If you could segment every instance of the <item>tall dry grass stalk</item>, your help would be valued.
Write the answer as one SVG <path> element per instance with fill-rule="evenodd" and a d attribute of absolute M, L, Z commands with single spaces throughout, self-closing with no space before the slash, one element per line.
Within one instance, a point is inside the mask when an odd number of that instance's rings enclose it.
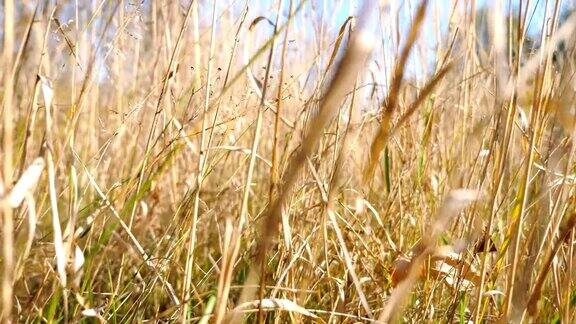
<path fill-rule="evenodd" d="M 334 77 L 322 98 L 316 116 L 310 123 L 309 131 L 304 138 L 299 149 L 294 153 L 292 160 L 288 162 L 288 167 L 282 180 L 282 185 L 279 190 L 278 197 L 272 201 L 266 214 L 259 233 L 259 243 L 255 249 L 256 258 L 255 262 L 256 266 L 252 266 L 248 275 L 245 286 L 240 297 L 240 302 L 246 302 L 254 299 L 255 295 L 253 286 L 259 283 L 262 269 L 260 265 L 266 262 L 266 256 L 277 234 L 281 221 L 283 211 L 293 190 L 301 170 L 320 139 L 324 129 L 335 115 L 337 107 L 345 94 L 353 85 L 354 81 L 371 50 L 373 40 L 368 32 L 360 27 L 351 38 L 350 44 L 336 70 Z M 232 322 L 237 321 L 237 314 L 233 314 Z"/>
<path fill-rule="evenodd" d="M 14 130 L 14 92 L 13 55 L 15 44 L 15 14 L 16 14 L 14 1 L 9 0 L 4 2 L 3 29 L 3 91 L 2 109 L 3 121 L 2 125 L 3 147 L 3 166 L 2 168 L 5 191 L 12 187 L 13 171 Z M 2 202 L 2 234 L 3 238 L 2 257 L 3 264 L 2 271 L 2 315 L 0 318 L 3 322 L 10 322 L 12 317 L 13 295 L 14 257 L 14 224 L 12 208 L 7 204 Z"/>
<path fill-rule="evenodd" d="M 0 191 L 1 224 L 2 322 L 180 322 L 184 323 L 419 322 L 571 322 L 576 315 L 575 256 L 575 113 L 576 19 L 574 1 L 363 1 L 361 6 L 344 0 L 207 1 L 4 1 L 0 8 L 2 25 Z"/>

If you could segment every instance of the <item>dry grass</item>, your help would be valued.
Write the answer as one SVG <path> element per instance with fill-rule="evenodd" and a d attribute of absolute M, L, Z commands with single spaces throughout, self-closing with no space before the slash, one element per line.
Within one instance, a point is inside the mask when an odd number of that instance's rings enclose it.
<path fill-rule="evenodd" d="M 493 1 L 485 8 L 476 7 L 476 1 L 369 1 L 356 7 L 345 1 L 295 0 L 255 1 L 16 1 L 2 2 L 1 156 L 0 207 L 2 214 L 2 322 L 269 322 L 353 323 L 358 322 L 569 322 L 576 314 L 574 133 L 576 19 L 569 1 L 515 1 L 512 10 L 506 1 Z"/>

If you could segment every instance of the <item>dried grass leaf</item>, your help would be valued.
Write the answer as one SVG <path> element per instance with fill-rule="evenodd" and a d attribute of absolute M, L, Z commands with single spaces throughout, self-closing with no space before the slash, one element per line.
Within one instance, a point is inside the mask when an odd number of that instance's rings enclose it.
<path fill-rule="evenodd" d="M 444 201 L 437 214 L 434 222 L 428 231 L 428 235 L 422 238 L 412 249 L 412 257 L 409 261 L 403 260 L 396 263 L 392 273 L 395 273 L 397 286 L 396 286 L 386 304 L 378 320 L 382 322 L 388 322 L 393 321 L 400 314 L 403 309 L 407 295 L 411 292 L 413 286 L 422 275 L 423 270 L 429 257 L 433 257 L 438 249 L 435 245 L 438 235 L 446 229 L 448 222 L 452 219 L 473 201 L 479 198 L 479 192 L 474 190 L 464 189 L 455 189 L 450 192 Z"/>
<path fill-rule="evenodd" d="M 266 298 L 268 299 L 257 300 L 246 302 L 241 304 L 234 308 L 232 313 L 239 312 L 257 312 L 261 306 L 263 311 L 285 311 L 300 314 L 312 318 L 317 318 L 317 316 L 298 304 L 290 300 L 286 299 L 270 298 Z"/>
<path fill-rule="evenodd" d="M 32 191 L 36 186 L 44 169 L 45 165 L 45 161 L 42 157 L 38 157 L 31 163 L 29 167 L 25 170 L 20 178 L 16 183 L 10 193 L 7 199 L 10 207 L 15 208 L 19 207 L 22 203 L 25 198 L 26 194 Z"/>

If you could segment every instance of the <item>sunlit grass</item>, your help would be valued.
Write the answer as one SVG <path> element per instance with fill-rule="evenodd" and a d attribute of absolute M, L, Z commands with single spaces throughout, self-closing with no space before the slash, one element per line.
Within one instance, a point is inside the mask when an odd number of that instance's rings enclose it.
<path fill-rule="evenodd" d="M 388 1 L 351 5 L 346 1 L 289 0 L 263 1 L 100 1 L 5 1 L 2 7 L 2 127 L 0 197 L 2 216 L 2 319 L 7 322 L 77 322 L 85 319 L 106 322 L 319 322 L 570 322 L 575 315 L 574 258 L 574 123 L 574 33 L 576 21 L 570 2 L 542 1 L 535 5 L 521 0 L 510 8 L 503 0 L 476 7 L 475 2 Z"/>

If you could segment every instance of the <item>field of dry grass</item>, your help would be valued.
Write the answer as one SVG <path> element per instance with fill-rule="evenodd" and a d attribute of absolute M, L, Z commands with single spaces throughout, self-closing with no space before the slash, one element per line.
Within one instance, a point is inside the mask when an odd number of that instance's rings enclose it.
<path fill-rule="evenodd" d="M 4 0 L 1 9 L 2 59 L 0 65 L 0 107 L 1 322 L 47 322 L 318 323 L 397 322 L 484 323 L 501 322 L 570 323 L 576 315 L 576 240 L 574 83 L 576 18 L 570 1 L 454 1 L 202 0 L 88 1 Z"/>

